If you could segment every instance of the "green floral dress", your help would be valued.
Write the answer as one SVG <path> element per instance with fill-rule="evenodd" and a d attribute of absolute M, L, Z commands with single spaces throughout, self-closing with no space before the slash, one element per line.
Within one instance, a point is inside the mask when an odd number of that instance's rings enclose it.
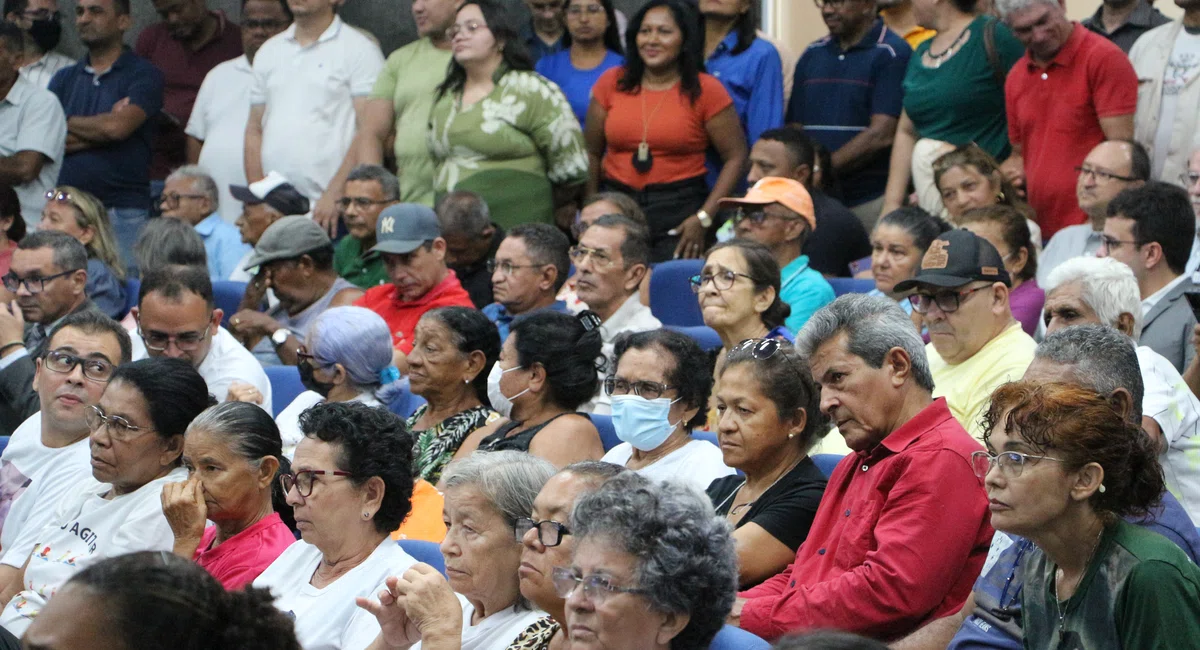
<path fill-rule="evenodd" d="M 425 430 L 416 430 L 415 426 L 427 409 L 429 405 L 421 405 L 406 422 L 414 438 L 413 457 L 414 476 L 436 485 L 445 466 L 450 462 L 465 438 L 476 430 L 499 419 L 500 415 L 486 406 L 481 405 L 456 414 Z"/>
<path fill-rule="evenodd" d="M 581 129 L 564 95 L 556 85 L 532 71 L 513 71 L 502 65 L 496 74 L 495 87 L 487 96 L 470 106 L 461 107 L 461 93 L 447 93 L 436 100 L 430 114 L 429 146 L 436 168 L 434 188 L 438 196 L 454 190 L 472 191 L 482 196 L 487 203 L 493 221 L 506 229 L 526 222 L 553 223 L 553 187 L 579 185 L 586 182 L 589 163 Z"/>

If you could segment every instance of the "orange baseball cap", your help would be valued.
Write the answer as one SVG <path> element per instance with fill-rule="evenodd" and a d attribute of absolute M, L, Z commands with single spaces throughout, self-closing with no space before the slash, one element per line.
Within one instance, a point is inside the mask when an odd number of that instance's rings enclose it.
<path fill-rule="evenodd" d="M 759 180 L 742 198 L 727 198 L 719 200 L 721 205 L 767 205 L 773 203 L 778 203 L 803 217 L 812 230 L 816 229 L 815 211 L 812 199 L 805 187 L 800 182 L 790 179 L 778 177 L 766 177 Z"/>

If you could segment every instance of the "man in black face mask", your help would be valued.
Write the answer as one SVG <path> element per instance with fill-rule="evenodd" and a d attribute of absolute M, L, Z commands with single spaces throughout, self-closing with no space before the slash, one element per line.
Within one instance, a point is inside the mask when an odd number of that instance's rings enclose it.
<path fill-rule="evenodd" d="M 42 88 L 46 88 L 54 74 L 59 70 L 75 63 L 74 60 L 54 50 L 60 40 L 62 28 L 58 7 L 57 0 L 4 0 L 3 11 L 5 20 L 15 23 L 26 33 L 25 48 L 20 72 L 28 81 Z"/>

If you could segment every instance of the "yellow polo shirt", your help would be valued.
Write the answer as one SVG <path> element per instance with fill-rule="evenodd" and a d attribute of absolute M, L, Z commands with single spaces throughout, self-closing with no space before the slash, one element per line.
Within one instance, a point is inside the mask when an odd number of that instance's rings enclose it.
<path fill-rule="evenodd" d="M 943 361 L 931 342 L 925 347 L 935 386 L 932 397 L 945 397 L 952 413 L 962 426 L 975 438 L 982 441 L 984 432 L 980 420 L 990 405 L 991 393 L 1002 384 L 1020 379 L 1033 359 L 1036 343 L 1021 327 L 1020 323 L 1013 321 L 1003 332 L 983 346 L 974 356 L 955 366 Z"/>

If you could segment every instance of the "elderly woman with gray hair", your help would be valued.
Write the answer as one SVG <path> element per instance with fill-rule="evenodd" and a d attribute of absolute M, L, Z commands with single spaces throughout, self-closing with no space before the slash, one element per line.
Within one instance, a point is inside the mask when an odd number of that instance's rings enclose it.
<path fill-rule="evenodd" d="M 547 461 L 519 451 L 476 452 L 449 465 L 442 476 L 448 532 L 441 546 L 446 566 L 446 578 L 429 565 L 417 564 L 400 576 L 388 578 L 376 601 L 359 597 L 358 605 L 376 616 L 382 631 L 368 650 L 397 650 L 406 648 L 484 650 L 508 647 L 520 634 L 546 614 L 537 610 L 521 595 L 518 574 L 524 545 L 513 536 L 518 520 L 528 518 L 540 491 L 557 470 Z"/>

